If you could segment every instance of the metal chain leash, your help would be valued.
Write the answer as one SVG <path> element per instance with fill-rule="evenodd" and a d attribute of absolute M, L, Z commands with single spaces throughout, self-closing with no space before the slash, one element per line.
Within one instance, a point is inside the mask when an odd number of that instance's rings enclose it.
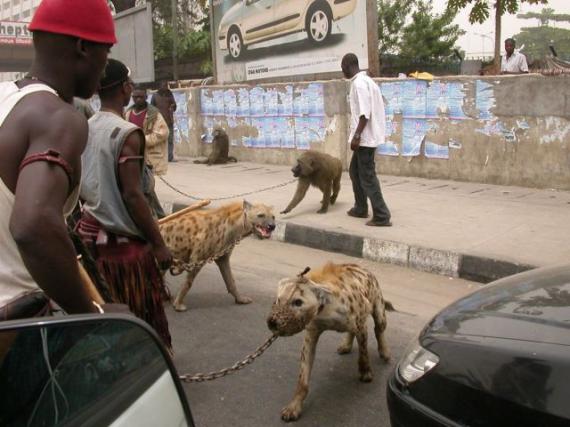
<path fill-rule="evenodd" d="M 257 358 L 263 354 L 273 343 L 278 337 L 277 335 L 273 335 L 265 341 L 262 345 L 244 359 L 227 368 L 215 372 L 205 373 L 198 373 L 194 375 L 184 374 L 179 376 L 181 381 L 190 383 L 195 382 L 202 382 L 214 380 L 229 375 L 242 369 L 253 362 Z"/>
<path fill-rule="evenodd" d="M 215 198 L 206 198 L 212 201 L 228 200 L 231 199 L 243 197 L 254 194 L 267 191 L 286 186 L 293 183 L 297 181 L 296 178 L 286 182 L 268 187 L 243 193 L 238 194 L 230 196 L 226 196 Z M 180 194 L 193 200 L 204 200 L 204 197 L 200 197 L 186 193 L 178 189 L 168 182 L 161 176 L 157 176 L 163 183 L 176 192 Z"/>

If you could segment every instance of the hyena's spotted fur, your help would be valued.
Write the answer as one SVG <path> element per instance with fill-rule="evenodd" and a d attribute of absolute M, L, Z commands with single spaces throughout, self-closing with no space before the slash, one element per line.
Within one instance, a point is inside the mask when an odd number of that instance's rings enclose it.
<path fill-rule="evenodd" d="M 251 302 L 250 298 L 240 295 L 236 288 L 229 261 L 235 242 L 253 233 L 260 238 L 269 238 L 275 227 L 275 220 L 272 208 L 262 204 L 251 204 L 244 201 L 229 204 L 216 209 L 199 210 L 193 211 L 160 225 L 160 230 L 165 242 L 175 258 L 185 263 L 198 266 L 187 272 L 186 281 L 182 286 L 173 303 L 174 307 L 177 311 L 183 311 L 187 309 L 183 302 L 185 296 L 191 288 L 193 281 L 203 265 L 202 262 L 214 257 L 216 263 L 219 268 L 228 291 L 235 299 L 237 304 L 247 304 Z"/>
<path fill-rule="evenodd" d="M 350 353 L 355 337 L 359 350 L 358 366 L 361 381 L 368 382 L 372 380 L 367 344 L 368 337 L 366 323 L 368 316 L 372 316 L 374 323 L 374 329 L 379 355 L 385 361 L 389 360 L 389 353 L 384 336 L 386 325 L 385 310 L 393 309 L 392 305 L 384 299 L 377 279 L 372 273 L 356 264 L 338 264 L 328 263 L 322 267 L 307 274 L 308 269 L 294 278 L 283 279 L 279 284 L 277 297 L 267 321 L 269 328 L 275 333 L 282 336 L 289 336 L 305 330 L 305 337 L 301 357 L 301 367 L 296 391 L 292 400 L 281 412 L 282 419 L 286 421 L 294 421 L 300 416 L 304 399 L 308 393 L 308 385 L 318 339 L 324 330 L 331 330 L 347 333 L 345 338 L 337 351 L 340 354 Z"/>

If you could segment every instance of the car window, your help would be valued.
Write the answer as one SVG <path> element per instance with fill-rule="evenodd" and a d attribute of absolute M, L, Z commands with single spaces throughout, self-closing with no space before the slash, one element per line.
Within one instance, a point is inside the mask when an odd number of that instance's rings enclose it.
<path fill-rule="evenodd" d="M 45 327 L 0 333 L 0 426 L 22 426 L 93 425 L 107 425 L 115 419 L 161 376 L 168 370 L 160 350 L 146 331 L 128 322 L 114 322 L 105 321 L 94 324 L 82 324 L 50 325 Z"/>

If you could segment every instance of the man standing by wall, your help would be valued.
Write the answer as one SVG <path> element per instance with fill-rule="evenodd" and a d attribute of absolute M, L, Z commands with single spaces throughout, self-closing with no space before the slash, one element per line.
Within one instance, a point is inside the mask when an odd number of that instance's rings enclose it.
<path fill-rule="evenodd" d="M 108 283 L 114 300 L 128 305 L 133 313 L 151 325 L 161 337 L 167 347 L 171 348 L 171 340 L 162 301 L 166 291 L 162 275 L 156 264 L 165 270 L 171 265 L 172 257 L 162 238 L 142 191 L 142 174 L 144 162 L 145 139 L 141 129 L 123 119 L 123 108 L 129 103 L 132 89 L 128 68 L 118 60 L 110 59 L 105 70 L 105 77 L 101 80 L 99 94 L 102 109 L 89 120 L 89 138 L 82 160 L 84 167 L 81 186 L 81 197 L 84 201 L 83 211 L 78 230 L 96 260 L 98 269 Z"/>
<path fill-rule="evenodd" d="M 168 126 L 160 111 L 155 107 L 147 103 L 147 91 L 141 88 L 137 88 L 132 92 L 133 106 L 128 109 L 126 115 L 126 120 L 140 127 L 143 130 L 146 142 L 145 153 L 145 160 L 147 165 L 144 170 L 143 183 L 144 192 L 151 207 L 154 216 L 161 219 L 165 214 L 160 204 L 154 189 L 155 186 L 154 175 L 165 175 L 168 167 L 167 158 L 169 131 Z"/>
<path fill-rule="evenodd" d="M 35 58 L 30 71 L 23 80 L 0 84 L 0 242 L 0 318 L 5 319 L 15 314 L 10 307 L 21 306 L 26 298 L 41 289 L 68 313 L 100 312 L 81 278 L 75 251 L 64 218 L 64 212 L 70 212 L 77 200 L 81 171 L 80 157 L 87 140 L 88 129 L 86 119 L 72 107 L 73 97 L 90 98 L 94 93 L 105 65 L 110 48 L 116 42 L 113 19 L 105 0 L 84 0 L 80 2 L 61 0 L 42 0 L 28 28 L 33 32 Z M 28 311 L 24 318 L 37 314 Z"/>
<path fill-rule="evenodd" d="M 169 128 L 168 147 L 168 162 L 174 162 L 174 113 L 177 107 L 173 93 L 168 86 L 168 82 L 164 81 L 161 85 L 158 91 L 151 97 L 151 105 L 156 106 L 164 118 Z"/>
<path fill-rule="evenodd" d="M 356 204 L 346 213 L 351 217 L 368 218 L 368 207 L 367 198 L 371 202 L 373 214 L 372 219 L 365 224 L 371 226 L 391 226 L 391 214 L 383 198 L 375 168 L 375 153 L 378 145 L 385 143 L 385 113 L 383 99 L 378 86 L 364 71 L 360 71 L 357 55 L 350 53 L 343 57 L 341 64 L 342 72 L 347 79 L 351 79 L 351 84 L 349 97 L 351 110 L 350 133 L 350 147 L 353 153 L 349 169 Z"/>
<path fill-rule="evenodd" d="M 515 52 L 516 43 L 514 39 L 508 37 L 505 41 L 504 47 L 505 46 L 506 55 L 502 57 L 501 66 L 501 74 L 525 74 L 529 72 L 527 63 L 525 55 L 519 52 Z"/>

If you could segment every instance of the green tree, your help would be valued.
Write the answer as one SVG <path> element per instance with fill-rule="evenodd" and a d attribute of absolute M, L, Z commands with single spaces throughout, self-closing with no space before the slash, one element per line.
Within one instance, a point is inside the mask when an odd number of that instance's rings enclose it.
<path fill-rule="evenodd" d="M 459 10 L 470 6 L 469 20 L 472 24 L 485 22 L 490 16 L 490 3 L 493 4 L 495 21 L 495 35 L 494 58 L 494 67 L 498 73 L 500 65 L 501 29 L 501 18 L 505 13 L 514 14 L 518 12 L 521 4 L 525 2 L 531 4 L 547 4 L 549 0 L 495 0 L 493 3 L 486 0 L 447 0 L 447 9 L 454 12 L 458 12 Z"/>
<path fill-rule="evenodd" d="M 379 50 L 381 55 L 388 54 L 394 54 L 398 52 L 402 37 L 403 30 L 406 20 L 410 13 L 412 7 L 416 2 L 416 0 L 377 0 L 378 18 L 378 28 Z"/>
<path fill-rule="evenodd" d="M 199 60 L 199 71 L 204 75 L 211 75 L 213 68 L 211 54 L 210 34 L 208 8 L 208 0 L 176 0 L 176 18 L 177 56 L 179 63 L 192 62 Z M 172 23 L 172 9 L 171 0 L 147 0 L 152 4 L 153 16 L 153 33 L 155 56 L 155 60 L 172 58 L 174 33 Z"/>
<path fill-rule="evenodd" d="M 555 10 L 551 8 L 543 8 L 540 13 L 531 12 L 523 14 L 517 14 L 517 18 L 524 19 L 536 19 L 540 21 L 540 26 L 548 26 L 550 21 L 565 22 L 570 22 L 570 14 L 561 14 L 555 13 Z"/>
<path fill-rule="evenodd" d="M 554 9 L 549 8 L 545 8 L 539 13 L 530 12 L 532 13 L 518 14 L 517 17 L 523 19 L 537 19 L 539 22 L 539 26 L 522 28 L 520 33 L 515 36 L 516 40 L 519 45 L 524 45 L 524 53 L 532 59 L 542 59 L 549 54 L 549 45 L 553 45 L 556 49 L 558 55 L 566 59 L 570 58 L 570 30 L 559 28 L 555 28 L 548 25 L 551 21 L 560 22 L 570 22 L 570 14 L 557 14 Z"/>
<path fill-rule="evenodd" d="M 412 14 L 412 21 L 404 27 L 403 32 L 402 39 L 400 43 L 400 54 L 405 57 L 414 58 L 421 61 L 425 61 L 444 58 L 452 55 L 458 38 L 465 33 L 459 26 L 452 23 L 457 13 L 448 10 L 440 15 L 434 14 L 431 2 L 422 1 L 418 1 L 415 9 Z"/>

